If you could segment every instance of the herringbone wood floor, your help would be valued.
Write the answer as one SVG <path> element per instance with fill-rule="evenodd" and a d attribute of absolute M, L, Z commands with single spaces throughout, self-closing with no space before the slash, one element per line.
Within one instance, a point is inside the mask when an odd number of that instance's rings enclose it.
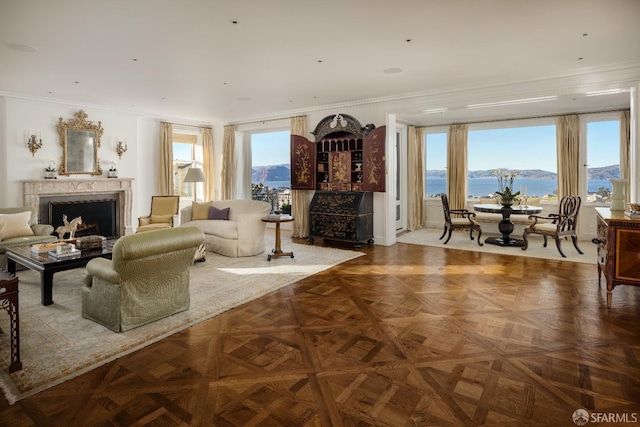
<path fill-rule="evenodd" d="M 640 288 L 619 287 L 614 290 L 613 311 L 607 312 L 605 290 L 598 287 L 596 265 L 477 253 L 403 244 L 362 248 L 367 254 L 223 314 L 84 375 L 11 405 L 0 401 L 0 418 L 5 426 L 90 426 L 173 425 L 260 426 L 476 426 L 573 426 L 571 416 L 577 408 L 610 413 L 640 413 Z M 286 263 L 286 258 L 271 261 Z"/>

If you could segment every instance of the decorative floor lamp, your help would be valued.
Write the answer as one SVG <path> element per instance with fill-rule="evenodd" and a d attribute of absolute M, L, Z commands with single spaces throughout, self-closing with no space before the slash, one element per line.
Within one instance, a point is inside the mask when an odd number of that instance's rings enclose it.
<path fill-rule="evenodd" d="M 188 183 L 193 183 L 193 193 L 194 201 L 197 201 L 196 196 L 196 183 L 201 182 L 205 182 L 206 179 L 201 168 L 194 168 L 192 167 L 188 169 L 183 181 L 183 182 Z"/>

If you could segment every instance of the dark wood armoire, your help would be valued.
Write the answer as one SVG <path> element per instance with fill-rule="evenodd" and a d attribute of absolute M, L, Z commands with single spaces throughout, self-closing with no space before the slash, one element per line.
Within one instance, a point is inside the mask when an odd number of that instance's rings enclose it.
<path fill-rule="evenodd" d="M 316 190 L 309 211 L 309 241 L 313 242 L 316 237 L 327 239 L 353 242 L 357 248 L 362 242 L 373 243 L 373 192 L 385 192 L 385 148 L 386 126 L 377 128 L 372 124 L 362 126 L 358 120 L 348 114 L 338 114 L 324 117 L 311 133 L 316 137 L 313 143 L 303 136 L 291 135 L 291 170 L 292 190 Z"/>

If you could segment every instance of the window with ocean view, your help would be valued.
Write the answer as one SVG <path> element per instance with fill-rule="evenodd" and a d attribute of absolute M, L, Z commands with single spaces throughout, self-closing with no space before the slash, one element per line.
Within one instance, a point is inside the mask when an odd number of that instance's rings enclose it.
<path fill-rule="evenodd" d="M 612 188 L 611 178 L 620 178 L 620 119 L 611 120 L 612 115 L 604 114 L 605 115 L 585 116 L 583 120 L 586 136 L 586 181 L 586 201 L 590 203 L 601 203 L 610 204 Z"/>
<path fill-rule="evenodd" d="M 433 133 L 427 132 L 425 135 L 425 167 L 426 171 L 425 178 L 425 187 L 426 197 L 439 197 L 441 193 L 446 193 L 447 189 L 446 167 L 447 159 L 447 133 L 434 131 Z"/>
<path fill-rule="evenodd" d="M 508 127 L 496 127 L 496 123 L 469 126 L 468 141 L 468 198 L 492 197 L 498 189 L 498 180 L 494 173 L 499 169 L 506 173 L 515 172 L 519 175 L 514 180 L 514 190 L 531 197 L 538 197 L 542 200 L 557 200 L 557 178 L 556 131 L 554 119 L 537 119 L 530 121 L 521 121 L 508 123 Z"/>
<path fill-rule="evenodd" d="M 251 133 L 252 185 L 252 199 L 270 202 L 274 209 L 278 208 L 290 211 L 291 196 L 290 192 L 291 182 L 290 155 L 290 130 L 282 131 L 255 133 Z"/>

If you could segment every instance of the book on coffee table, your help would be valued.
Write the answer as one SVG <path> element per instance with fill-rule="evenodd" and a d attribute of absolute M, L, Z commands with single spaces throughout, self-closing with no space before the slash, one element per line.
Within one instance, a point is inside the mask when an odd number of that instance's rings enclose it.
<path fill-rule="evenodd" d="M 36 254 L 40 254 L 47 253 L 51 251 L 55 251 L 58 246 L 61 246 L 65 244 L 64 242 L 51 242 L 53 243 L 36 244 L 32 245 L 31 248 L 31 252 Z"/>

